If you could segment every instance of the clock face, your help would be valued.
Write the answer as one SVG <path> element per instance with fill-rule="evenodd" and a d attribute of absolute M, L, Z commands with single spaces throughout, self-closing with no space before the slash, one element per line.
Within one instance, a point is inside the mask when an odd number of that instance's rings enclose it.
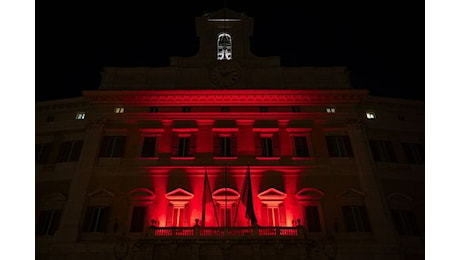
<path fill-rule="evenodd" d="M 231 86 L 235 84 L 240 78 L 240 73 L 239 69 L 235 66 L 231 64 L 221 64 L 223 65 L 218 65 L 212 69 L 210 74 L 211 80 L 215 85 L 225 87 Z"/>

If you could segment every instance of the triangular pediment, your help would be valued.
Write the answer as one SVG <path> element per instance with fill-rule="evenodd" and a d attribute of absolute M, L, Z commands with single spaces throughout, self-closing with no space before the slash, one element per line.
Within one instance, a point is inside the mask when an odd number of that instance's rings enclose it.
<path fill-rule="evenodd" d="M 262 201 L 269 200 L 283 200 L 286 198 L 287 194 L 274 188 L 270 188 L 258 194 L 258 196 Z"/>
<path fill-rule="evenodd" d="M 115 197 L 115 194 L 103 188 L 102 188 L 89 193 L 88 194 L 87 196 L 93 198 L 97 199 L 102 198 L 111 198 Z"/>
<path fill-rule="evenodd" d="M 301 201 L 308 200 L 318 200 L 322 198 L 325 194 L 321 190 L 313 188 L 303 188 L 296 194 L 296 198 Z"/>
<path fill-rule="evenodd" d="M 178 188 L 166 194 L 165 195 L 168 200 L 191 200 L 194 196 L 195 195 L 181 188 Z"/>
<path fill-rule="evenodd" d="M 152 200 L 154 199 L 156 195 L 150 190 L 146 188 L 137 188 L 139 189 L 135 189 L 127 193 L 130 196 L 131 200 Z"/>
<path fill-rule="evenodd" d="M 353 198 L 360 197 L 360 198 L 365 196 L 366 194 L 363 192 L 353 188 L 350 188 L 337 195 L 337 197 L 346 198 Z"/>

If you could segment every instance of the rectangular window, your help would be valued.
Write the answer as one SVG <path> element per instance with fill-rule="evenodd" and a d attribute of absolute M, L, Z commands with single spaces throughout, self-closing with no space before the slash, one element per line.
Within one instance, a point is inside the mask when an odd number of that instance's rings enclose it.
<path fill-rule="evenodd" d="M 145 219 L 146 207 L 142 206 L 137 206 L 133 208 L 131 221 L 130 232 L 143 232 L 145 224 Z"/>
<path fill-rule="evenodd" d="M 291 110 L 292 108 L 292 112 L 301 112 L 301 111 L 299 106 L 292 106 Z"/>
<path fill-rule="evenodd" d="M 335 107 L 327 107 L 326 110 L 327 113 L 335 113 L 336 111 Z"/>
<path fill-rule="evenodd" d="M 366 208 L 363 206 L 344 206 L 342 207 L 345 223 L 347 233 L 348 232 L 370 232 L 370 226 Z"/>
<path fill-rule="evenodd" d="M 397 162 L 393 147 L 391 142 L 389 141 L 375 140 L 370 140 L 369 142 L 373 157 L 375 161 L 384 162 Z"/>
<path fill-rule="evenodd" d="M 35 159 L 37 164 L 45 164 L 48 162 L 48 158 L 50 154 L 51 148 L 52 143 L 46 143 L 44 144 L 36 144 L 35 149 Z"/>
<path fill-rule="evenodd" d="M 221 112 L 229 112 L 230 111 L 230 107 L 221 107 Z"/>
<path fill-rule="evenodd" d="M 305 211 L 307 227 L 308 232 L 321 232 L 321 227 L 319 214 L 318 207 L 316 206 L 307 206 L 305 209 Z"/>
<path fill-rule="evenodd" d="M 273 157 L 273 141 L 271 137 L 261 137 L 260 139 L 261 141 L 262 157 Z"/>
<path fill-rule="evenodd" d="M 259 107 L 259 112 L 268 112 L 268 107 L 262 106 L 263 107 Z"/>
<path fill-rule="evenodd" d="M 419 143 L 402 143 L 402 146 L 407 159 L 408 163 L 413 164 L 423 164 L 425 161 L 425 152 L 424 145 Z"/>
<path fill-rule="evenodd" d="M 420 235 L 416 222 L 415 216 L 413 212 L 409 210 L 392 210 L 393 221 L 396 229 L 400 236 L 415 236 Z"/>
<path fill-rule="evenodd" d="M 190 138 L 188 137 L 179 137 L 179 140 L 178 157 L 189 157 L 190 142 Z"/>
<path fill-rule="evenodd" d="M 295 155 L 297 157 L 309 157 L 309 153 L 307 141 L 307 137 L 305 136 L 295 136 L 293 137 L 294 141 Z"/>
<path fill-rule="evenodd" d="M 182 107 L 182 112 L 191 112 L 191 107 Z"/>
<path fill-rule="evenodd" d="M 149 110 L 151 113 L 155 113 L 159 112 L 159 108 L 157 107 L 150 107 Z"/>
<path fill-rule="evenodd" d="M 232 225 L 233 218 L 232 217 L 232 212 L 231 208 L 224 209 L 226 208 L 222 207 L 218 208 L 218 210 L 220 214 L 219 219 L 219 225 L 223 227 L 231 227 Z"/>
<path fill-rule="evenodd" d="M 118 157 L 122 157 L 124 153 L 125 143 L 126 137 L 124 136 L 105 136 L 102 141 L 101 148 L 99 153 L 99 157 L 114 158 Z"/>
<path fill-rule="evenodd" d="M 79 160 L 80 155 L 83 143 L 83 141 L 81 140 L 76 140 L 72 141 L 69 141 L 61 143 L 58 156 L 57 158 L 57 162 L 75 162 Z"/>
<path fill-rule="evenodd" d="M 61 210 L 44 210 L 46 211 L 41 211 L 39 215 L 38 222 L 36 225 L 36 234 L 41 236 L 48 235 L 53 235 L 57 229 L 60 220 Z"/>
<path fill-rule="evenodd" d="M 85 112 L 77 112 L 75 118 L 75 119 L 80 120 L 84 120 L 85 116 Z"/>
<path fill-rule="evenodd" d="M 353 153 L 351 143 L 349 137 L 345 135 L 338 135 L 336 136 L 326 136 L 326 139 L 328 148 L 329 156 L 332 157 L 353 157 Z"/>
<path fill-rule="evenodd" d="M 220 154 L 217 156 L 224 157 L 232 157 L 232 138 L 230 137 L 221 137 L 219 138 L 220 142 Z"/>
<path fill-rule="evenodd" d="M 369 111 L 367 111 L 366 114 L 366 118 L 370 120 L 376 119 L 376 115 L 375 112 Z"/>
<path fill-rule="evenodd" d="M 155 157 L 156 153 L 156 148 L 157 138 L 155 137 L 144 137 L 143 142 L 141 157 Z"/>
<path fill-rule="evenodd" d="M 108 207 L 87 207 L 86 213 L 83 226 L 83 231 L 86 232 L 105 232 L 107 231 L 107 227 L 110 208 Z"/>
<path fill-rule="evenodd" d="M 279 208 L 277 207 L 269 207 L 267 208 L 268 212 L 268 225 L 276 227 L 276 226 L 280 226 L 280 221 Z"/>
<path fill-rule="evenodd" d="M 173 227 L 177 227 L 182 226 L 182 224 L 184 216 L 184 208 L 174 207 L 173 210 L 172 223 Z"/>

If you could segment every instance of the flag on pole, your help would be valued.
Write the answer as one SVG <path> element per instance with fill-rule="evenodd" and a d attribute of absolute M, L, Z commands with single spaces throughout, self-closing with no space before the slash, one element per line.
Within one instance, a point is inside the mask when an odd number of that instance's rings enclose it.
<path fill-rule="evenodd" d="M 251 224 L 254 225 L 257 223 L 257 219 L 254 211 L 254 207 L 252 193 L 252 188 L 249 165 L 248 164 L 246 176 L 243 184 L 242 197 L 242 201 L 245 205 L 246 206 L 246 210 L 245 214 L 247 218 L 251 220 Z"/>
<path fill-rule="evenodd" d="M 205 225 L 206 219 L 206 205 L 208 202 L 212 202 L 214 210 L 215 216 L 216 214 L 216 221 L 218 226 L 217 210 L 216 212 L 216 210 L 212 196 L 212 192 L 211 190 L 207 172 L 206 168 L 205 167 L 205 172 L 203 189 L 202 206 L 202 227 L 206 226 Z"/>

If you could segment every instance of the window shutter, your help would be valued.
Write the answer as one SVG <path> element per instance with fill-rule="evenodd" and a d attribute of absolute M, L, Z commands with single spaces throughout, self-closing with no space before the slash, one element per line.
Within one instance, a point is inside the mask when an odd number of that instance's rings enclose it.
<path fill-rule="evenodd" d="M 343 206 L 342 208 L 343 212 L 346 229 L 347 232 L 355 232 L 356 230 L 354 222 L 353 211 L 352 213 L 352 208 L 348 206 Z"/>
<path fill-rule="evenodd" d="M 231 137 L 231 156 L 236 156 L 237 154 L 237 139 L 236 134 L 232 134 Z"/>
<path fill-rule="evenodd" d="M 84 220 L 83 222 L 82 229 L 83 232 L 89 232 L 90 230 L 90 226 L 93 213 L 94 209 L 94 207 L 87 207 Z"/>
<path fill-rule="evenodd" d="M 110 213 L 110 207 L 104 207 L 102 210 L 102 212 L 101 221 L 97 231 L 100 232 L 106 232 L 108 230 L 108 226 Z"/>
<path fill-rule="evenodd" d="M 178 134 L 173 134 L 172 137 L 173 138 L 172 141 L 172 148 L 171 152 L 172 156 L 177 156 L 175 157 L 179 156 L 179 138 Z"/>
<path fill-rule="evenodd" d="M 215 134 L 214 137 L 214 144 L 213 142 L 214 150 L 214 156 L 221 156 L 221 140 L 218 134 Z"/>
<path fill-rule="evenodd" d="M 328 149 L 328 153 L 330 157 L 336 157 L 337 155 L 337 146 L 336 137 L 334 136 L 326 136 L 326 140 Z"/>
<path fill-rule="evenodd" d="M 262 151 L 261 142 L 260 133 L 256 133 L 255 136 L 255 140 L 256 152 L 256 156 L 262 156 Z"/>
<path fill-rule="evenodd" d="M 115 141 L 114 151 L 113 152 L 112 157 L 123 157 L 124 153 L 126 140 L 126 136 L 117 136 L 114 141 Z"/>
<path fill-rule="evenodd" d="M 265 204 L 263 204 L 262 207 L 262 223 L 266 223 L 264 224 L 268 226 L 269 223 L 268 218 L 269 218 L 268 213 L 267 205 Z"/>
<path fill-rule="evenodd" d="M 171 227 L 173 222 L 173 208 L 172 204 L 168 204 L 167 211 L 167 218 L 166 225 L 167 227 Z"/>
<path fill-rule="evenodd" d="M 279 205 L 279 212 L 280 222 L 280 226 L 285 227 L 286 225 L 286 216 L 285 207 L 283 203 Z"/>
<path fill-rule="evenodd" d="M 274 134 L 273 132 L 273 138 L 272 136 L 273 144 L 273 156 L 276 157 L 280 156 L 280 146 L 279 135 L 276 131 Z"/>
<path fill-rule="evenodd" d="M 183 212 L 182 219 L 182 226 L 185 227 L 189 227 L 190 225 L 190 208 L 189 204 L 186 204 Z"/>
<path fill-rule="evenodd" d="M 194 157 L 196 152 L 196 134 L 191 134 L 189 140 L 190 140 L 189 149 L 188 155 L 192 157 Z"/>
<path fill-rule="evenodd" d="M 346 156 L 349 157 L 353 157 L 353 151 L 351 143 L 349 136 L 343 136 L 346 150 L 347 152 Z"/>
<path fill-rule="evenodd" d="M 74 162 L 79 160 L 80 155 L 82 147 L 83 141 L 81 140 L 77 141 L 74 141 L 73 144 L 73 148 L 72 152 L 70 156 L 70 161 Z"/>
<path fill-rule="evenodd" d="M 369 218 L 368 217 L 367 210 L 365 206 L 360 206 L 359 208 L 361 215 L 363 225 L 364 229 L 365 232 L 369 232 L 371 231 L 370 226 Z"/>
<path fill-rule="evenodd" d="M 61 210 L 57 210 L 55 211 L 54 212 L 53 218 L 52 220 L 50 229 L 49 234 L 52 235 L 55 233 L 58 228 L 59 222 L 60 224 Z"/>
<path fill-rule="evenodd" d="M 306 207 L 307 223 L 307 230 L 310 232 L 320 232 L 321 230 L 321 228 L 319 216 L 318 207 L 314 206 L 308 206 Z"/>

